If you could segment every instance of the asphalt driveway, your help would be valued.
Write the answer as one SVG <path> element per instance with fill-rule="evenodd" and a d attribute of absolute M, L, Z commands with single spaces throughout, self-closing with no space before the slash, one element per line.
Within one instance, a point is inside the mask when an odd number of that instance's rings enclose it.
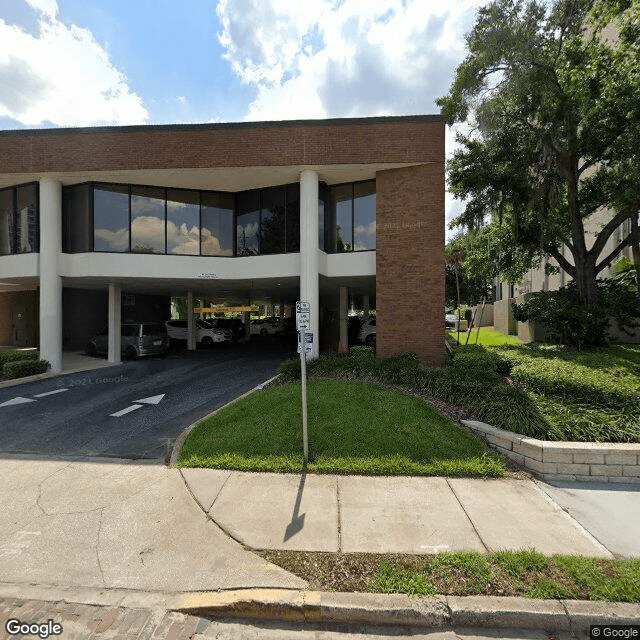
<path fill-rule="evenodd" d="M 293 354 L 278 340 L 257 340 L 247 345 L 217 345 L 213 349 L 172 354 L 165 358 L 149 358 L 88 372 L 69 374 L 0 389 L 0 453 L 22 453 L 114 457 L 118 458 L 164 460 L 174 439 L 193 422 L 275 375 L 280 364 Z"/>

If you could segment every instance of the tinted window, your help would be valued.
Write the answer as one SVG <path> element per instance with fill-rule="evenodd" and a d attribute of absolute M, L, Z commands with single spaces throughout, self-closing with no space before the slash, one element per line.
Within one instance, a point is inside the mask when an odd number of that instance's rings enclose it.
<path fill-rule="evenodd" d="M 198 255 L 200 250 L 200 196 L 198 191 L 185 191 L 168 189 L 167 194 L 167 254 Z"/>
<path fill-rule="evenodd" d="M 132 186 L 131 191 L 131 252 L 136 253 L 166 253 L 165 232 L 165 190 L 161 188 Z"/>
<path fill-rule="evenodd" d="M 13 228 L 14 208 L 14 189 L 0 190 L 0 255 L 9 255 L 14 253 Z"/>
<path fill-rule="evenodd" d="M 39 226 L 37 202 L 38 196 L 38 192 L 37 185 L 27 185 L 16 188 L 16 216 L 15 231 L 16 253 L 27 253 L 39 251 Z"/>
<path fill-rule="evenodd" d="M 237 199 L 236 238 L 236 256 L 245 256 L 258 255 L 259 251 L 259 228 L 260 224 L 259 191 L 252 191 L 238 194 Z"/>
<path fill-rule="evenodd" d="M 375 181 L 368 181 L 354 184 L 354 237 L 353 242 L 355 250 L 371 250 L 376 248 L 376 186 Z"/>
<path fill-rule="evenodd" d="M 264 189 L 261 193 L 260 254 L 267 254 L 284 253 L 286 246 L 285 236 L 286 232 L 286 220 L 285 197 L 286 192 L 285 187 Z"/>
<path fill-rule="evenodd" d="M 121 335 L 127 337 L 137 337 L 139 334 L 139 325 L 123 325 L 121 329 Z"/>
<path fill-rule="evenodd" d="M 353 247 L 352 228 L 352 207 L 353 185 L 350 184 L 346 185 L 342 185 L 331 188 L 330 208 L 331 207 L 330 217 L 335 235 L 333 241 L 332 251 L 337 252 L 351 251 Z"/>
<path fill-rule="evenodd" d="M 118 185 L 96 185 L 94 189 L 94 251 L 129 252 L 129 187 Z"/>
<path fill-rule="evenodd" d="M 325 190 L 321 187 L 319 192 L 318 213 L 318 230 L 319 228 L 318 246 L 320 250 L 324 251 L 326 250 L 325 241 Z"/>
<path fill-rule="evenodd" d="M 216 256 L 233 256 L 234 238 L 233 234 L 234 220 L 234 195 L 227 193 L 219 193 L 203 192 L 201 203 L 201 255 Z"/>
<path fill-rule="evenodd" d="M 88 183 L 87 184 L 68 187 L 64 187 L 62 192 L 63 244 L 63 251 L 72 252 L 84 252 L 92 250 L 91 241 L 91 187 Z"/>
<path fill-rule="evenodd" d="M 286 235 L 286 252 L 300 252 L 300 191 L 299 184 L 295 184 L 287 186 Z"/>
<path fill-rule="evenodd" d="M 151 335 L 161 335 L 166 333 L 166 329 L 164 325 L 159 323 L 153 324 L 144 324 L 142 328 L 142 335 L 148 336 Z"/>

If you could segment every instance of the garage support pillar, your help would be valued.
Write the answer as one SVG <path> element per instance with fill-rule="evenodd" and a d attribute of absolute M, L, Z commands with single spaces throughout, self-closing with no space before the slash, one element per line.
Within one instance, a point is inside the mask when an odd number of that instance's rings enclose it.
<path fill-rule="evenodd" d="M 363 321 L 366 322 L 369 320 L 370 311 L 370 307 L 369 296 L 367 295 L 363 295 Z"/>
<path fill-rule="evenodd" d="M 189 291 L 187 295 L 187 349 L 193 352 L 196 348 L 196 335 L 195 337 L 196 324 L 194 321 L 194 314 L 193 310 L 194 306 L 194 299 L 193 292 Z"/>
<path fill-rule="evenodd" d="M 62 368 L 62 280 L 59 274 L 59 255 L 61 251 L 62 207 L 62 191 L 60 182 L 50 178 L 42 178 L 39 183 L 40 213 L 39 279 L 40 283 L 39 304 L 40 358 L 50 362 L 52 372 L 60 372 Z"/>
<path fill-rule="evenodd" d="M 114 363 L 121 363 L 121 285 L 118 283 L 109 283 L 108 332 L 108 361 Z"/>
<path fill-rule="evenodd" d="M 311 170 L 301 171 L 300 187 L 300 300 L 308 302 L 310 306 L 310 318 L 311 322 L 308 331 L 313 332 L 313 348 L 312 353 L 307 355 L 307 360 L 316 360 L 319 354 L 319 316 L 320 312 L 319 299 L 319 249 L 318 245 L 319 229 L 319 193 L 318 174 Z"/>

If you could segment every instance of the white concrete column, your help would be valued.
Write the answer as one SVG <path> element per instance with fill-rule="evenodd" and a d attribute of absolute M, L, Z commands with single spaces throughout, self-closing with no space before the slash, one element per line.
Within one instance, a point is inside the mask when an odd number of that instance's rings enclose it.
<path fill-rule="evenodd" d="M 120 283 L 109 283 L 108 329 L 108 361 L 114 363 L 121 363 L 121 287 Z"/>
<path fill-rule="evenodd" d="M 312 331 L 314 335 L 313 344 L 313 352 L 306 357 L 310 360 L 318 359 L 319 351 L 319 280 L 318 265 L 319 259 L 318 238 L 319 230 L 318 209 L 319 193 L 318 174 L 311 170 L 305 170 L 301 172 L 300 185 L 300 300 L 309 302 L 311 325 L 308 331 Z"/>
<path fill-rule="evenodd" d="M 187 350 L 192 351 L 196 349 L 196 337 L 195 333 L 196 327 L 194 320 L 194 314 L 193 310 L 194 306 L 194 299 L 193 292 L 189 291 L 187 295 L 187 320 L 188 324 L 187 331 Z"/>
<path fill-rule="evenodd" d="M 338 352 L 343 353 L 347 351 L 349 347 L 348 338 L 348 288 L 344 286 L 340 286 L 340 300 L 339 321 L 340 331 Z"/>
<path fill-rule="evenodd" d="M 39 314 L 40 358 L 48 361 L 51 365 L 51 372 L 60 372 L 62 368 L 62 281 L 58 271 L 59 257 L 61 252 L 62 204 L 61 182 L 50 178 L 42 178 L 39 184 L 39 197 L 40 201 L 39 214 L 39 234 L 40 238 L 39 269 L 40 290 L 39 297 Z"/>

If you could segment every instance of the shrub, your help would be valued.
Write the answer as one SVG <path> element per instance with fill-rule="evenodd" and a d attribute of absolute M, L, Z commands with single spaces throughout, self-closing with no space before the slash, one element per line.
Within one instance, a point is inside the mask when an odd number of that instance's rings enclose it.
<path fill-rule="evenodd" d="M 515 320 L 525 322 L 538 322 L 546 328 L 552 338 L 564 344 L 580 348 L 586 346 L 597 346 L 606 344 L 610 317 L 614 320 L 621 330 L 637 327 L 640 316 L 640 300 L 635 293 L 619 282 L 610 280 L 597 282 L 598 300 L 594 305 L 580 302 L 575 281 L 556 291 L 546 291 L 531 293 L 524 303 L 512 305 Z"/>
<path fill-rule="evenodd" d="M 50 368 L 50 363 L 45 360 L 23 360 L 7 362 L 3 367 L 3 373 L 6 379 L 14 379 L 37 374 L 44 373 Z"/>
<path fill-rule="evenodd" d="M 8 350 L 4 351 L 0 351 L 0 368 L 4 366 L 8 362 L 20 361 L 27 360 L 38 360 L 40 354 L 36 351 Z"/>

